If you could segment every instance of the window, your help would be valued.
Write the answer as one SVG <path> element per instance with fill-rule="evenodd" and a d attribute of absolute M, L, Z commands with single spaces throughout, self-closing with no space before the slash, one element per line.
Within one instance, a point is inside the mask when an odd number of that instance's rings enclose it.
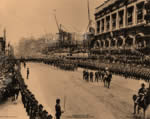
<path fill-rule="evenodd" d="M 116 29 L 116 13 L 112 15 L 112 28 L 115 29 Z"/>
<path fill-rule="evenodd" d="M 110 16 L 107 16 L 106 19 L 106 28 L 108 32 L 110 28 Z"/>
<path fill-rule="evenodd" d="M 119 27 L 123 27 L 123 21 L 124 11 L 122 10 L 123 11 L 119 11 Z"/>
<path fill-rule="evenodd" d="M 104 32 L 104 19 L 102 19 L 102 32 Z"/>
<path fill-rule="evenodd" d="M 100 21 L 97 21 L 97 33 L 101 32 L 100 31 Z"/>
<path fill-rule="evenodd" d="M 111 47 L 114 47 L 115 45 L 115 40 L 112 39 L 111 42 Z"/>
<path fill-rule="evenodd" d="M 133 23 L 133 9 L 134 7 L 133 6 L 127 9 L 127 13 L 128 25 L 132 25 Z"/>
<path fill-rule="evenodd" d="M 143 22 L 144 18 L 143 12 L 144 6 L 144 2 L 140 2 L 142 3 L 137 4 L 137 23 Z"/>

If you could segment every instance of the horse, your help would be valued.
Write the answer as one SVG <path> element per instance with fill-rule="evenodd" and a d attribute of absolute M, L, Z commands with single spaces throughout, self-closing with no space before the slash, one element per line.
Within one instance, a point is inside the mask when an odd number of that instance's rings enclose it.
<path fill-rule="evenodd" d="M 134 107 L 134 113 L 135 115 L 137 110 L 138 115 L 141 108 L 142 110 L 143 108 L 143 115 L 144 119 L 145 119 L 145 117 L 146 111 L 150 103 L 150 88 L 148 88 L 147 91 L 146 95 L 145 95 L 143 100 L 142 101 L 137 103 L 136 101 L 138 96 L 137 95 L 133 95 Z"/>

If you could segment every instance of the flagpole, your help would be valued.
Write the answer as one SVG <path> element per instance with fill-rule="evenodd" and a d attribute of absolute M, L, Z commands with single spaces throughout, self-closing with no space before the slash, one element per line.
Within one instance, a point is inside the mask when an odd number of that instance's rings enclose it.
<path fill-rule="evenodd" d="M 66 96 L 64 94 L 64 113 L 66 110 L 65 111 L 66 100 Z"/>

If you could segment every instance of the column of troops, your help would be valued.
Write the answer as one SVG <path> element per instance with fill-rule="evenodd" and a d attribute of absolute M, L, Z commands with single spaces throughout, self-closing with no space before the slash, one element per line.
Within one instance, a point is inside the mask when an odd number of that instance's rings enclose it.
<path fill-rule="evenodd" d="M 43 60 L 43 63 L 48 64 L 63 70 L 72 71 L 77 70 L 78 65 L 73 63 L 70 61 L 63 59 L 64 60 L 58 59 L 52 59 L 54 60 L 50 59 L 52 60 L 48 59 L 50 60 Z"/>
<path fill-rule="evenodd" d="M 26 62 L 30 61 L 35 62 L 41 62 L 45 64 L 51 65 L 55 67 L 63 70 L 72 71 L 77 70 L 78 65 L 71 62 L 73 61 L 61 58 L 57 58 L 55 57 L 56 58 L 42 59 L 23 59 L 19 60 L 22 62 Z"/>
<path fill-rule="evenodd" d="M 108 69 L 106 66 L 105 70 L 101 71 L 103 70 L 99 70 L 95 72 L 95 82 L 100 82 L 98 81 L 104 82 L 104 87 L 110 88 L 110 84 L 112 79 L 112 74 Z M 91 81 L 89 82 L 94 82 L 94 74 L 91 70 L 91 72 L 88 72 L 88 70 L 83 70 L 83 80 L 86 80 L 87 82 Z"/>
<path fill-rule="evenodd" d="M 15 74 L 17 75 L 17 77 L 20 89 L 21 96 L 22 102 L 24 106 L 25 110 L 26 108 L 27 115 L 28 115 L 30 119 L 51 119 L 53 118 L 51 114 L 50 114 L 45 110 L 44 109 L 42 104 L 39 104 L 38 100 L 36 99 L 34 94 L 30 91 L 25 83 L 23 78 L 22 77 L 20 73 Z"/>
<path fill-rule="evenodd" d="M 26 84 L 22 90 L 21 89 L 22 101 L 24 105 L 24 109 L 25 108 L 27 113 L 30 118 L 31 119 L 51 119 L 53 118 L 52 115 L 48 114 L 49 113 L 45 110 L 43 108 L 42 104 L 39 104 L 39 103 L 36 99 L 34 95 L 32 93 L 27 87 Z"/>
<path fill-rule="evenodd" d="M 95 73 L 91 71 L 90 73 L 88 70 L 83 70 L 83 80 L 85 80 L 89 82 L 90 80 L 90 82 L 94 82 L 95 81 L 96 82 L 103 81 L 105 74 L 105 72 L 104 71 L 100 71 L 100 70 L 95 72 Z M 95 78 L 94 80 L 94 76 L 95 74 Z"/>
<path fill-rule="evenodd" d="M 64 70 L 69 70 L 73 71 L 77 69 L 78 67 L 82 67 L 88 69 L 101 70 L 102 73 L 104 71 L 106 67 L 108 67 L 110 72 L 114 73 L 112 74 L 120 75 L 126 78 L 130 78 L 139 80 L 140 79 L 144 80 L 149 82 L 150 76 L 150 69 L 145 66 L 141 65 L 124 64 L 118 63 L 109 63 L 93 61 L 88 59 L 86 60 L 72 60 L 56 58 L 53 58 L 49 59 L 40 59 L 40 61 L 46 64 L 49 64 L 55 67 L 57 67 Z M 90 78 L 92 82 L 92 73 L 90 74 L 91 78 Z"/>
<path fill-rule="evenodd" d="M 96 73 L 95 76 L 96 79 L 95 79 L 97 82 L 97 78 L 98 76 L 103 77 L 105 70 L 106 67 L 108 67 L 109 71 L 114 74 L 116 75 L 120 75 L 126 78 L 128 78 L 140 80 L 146 80 L 144 81 L 149 82 L 150 78 L 150 69 L 148 68 L 136 65 L 123 64 L 119 64 L 115 63 L 116 64 L 110 63 L 102 63 L 98 62 L 84 61 L 80 61 L 78 65 L 86 69 L 91 69 L 98 70 L 98 72 L 94 72 Z M 89 73 L 89 75 L 88 73 L 89 77 L 92 77 L 90 78 L 92 81 L 93 74 L 94 73 Z M 103 78 L 98 78 L 101 79 Z"/>

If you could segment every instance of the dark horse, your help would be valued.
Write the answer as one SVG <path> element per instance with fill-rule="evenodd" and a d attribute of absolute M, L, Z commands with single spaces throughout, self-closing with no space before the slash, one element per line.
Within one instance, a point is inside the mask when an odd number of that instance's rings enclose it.
<path fill-rule="evenodd" d="M 104 87 L 110 88 L 110 83 L 112 78 L 112 74 L 110 72 L 109 74 L 105 74 L 104 79 Z"/>
<path fill-rule="evenodd" d="M 143 114 L 144 118 L 145 119 L 145 114 L 148 107 L 150 103 L 150 87 L 147 91 L 147 94 L 145 96 L 143 101 L 137 103 L 136 101 L 137 99 L 137 95 L 133 95 L 134 107 L 134 113 L 135 115 L 137 110 L 138 114 L 139 114 L 140 109 L 143 109 L 143 112 L 144 116 Z"/>

